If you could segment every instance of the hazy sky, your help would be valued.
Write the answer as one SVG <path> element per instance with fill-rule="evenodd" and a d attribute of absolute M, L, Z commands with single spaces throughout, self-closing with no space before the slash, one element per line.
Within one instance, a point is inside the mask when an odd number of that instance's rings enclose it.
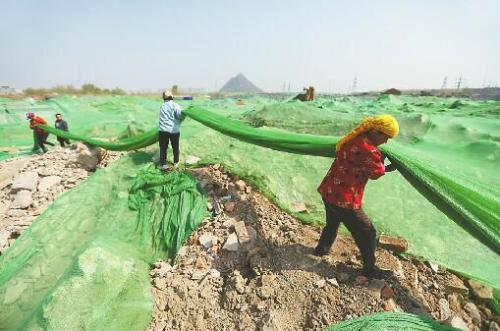
<path fill-rule="evenodd" d="M 292 89 L 297 90 L 306 85 L 314 85 L 320 91 L 347 92 L 356 76 L 358 90 L 384 89 L 389 87 L 408 88 L 439 88 L 446 75 L 450 87 L 461 74 L 467 87 L 500 84 L 500 0 L 435 0 L 297 1 L 291 0 L 213 1 L 105 1 L 0 0 L 0 84 L 22 88 L 72 84 L 76 86 L 89 82 L 106 87 L 118 86 L 129 90 L 158 89 L 177 83 L 182 87 L 219 88 L 231 77 L 241 72 L 265 91 L 281 91 L 285 82 L 291 82 Z"/>

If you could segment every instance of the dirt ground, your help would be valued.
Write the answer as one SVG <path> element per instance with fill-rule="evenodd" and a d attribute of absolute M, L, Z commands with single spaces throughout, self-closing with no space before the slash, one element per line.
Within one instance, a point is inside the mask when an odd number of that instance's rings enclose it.
<path fill-rule="evenodd" d="M 173 264 L 163 261 L 157 262 L 151 270 L 154 301 L 153 318 L 148 330 L 320 330 L 339 321 L 382 311 L 401 311 L 427 315 L 444 323 L 470 330 L 496 330 L 500 319 L 491 312 L 485 300 L 479 299 L 469 283 L 442 268 L 418 261 L 403 259 L 384 249 L 377 248 L 377 266 L 393 271 L 393 275 L 384 280 L 370 280 L 360 275 L 361 261 L 358 251 L 351 237 L 340 235 L 329 255 L 320 258 L 313 255 L 313 249 L 319 237 L 319 229 L 301 223 L 276 207 L 244 182 L 224 172 L 221 166 L 215 165 L 208 168 L 192 170 L 209 195 L 208 209 L 215 210 L 214 217 L 205 219 L 197 231 L 193 233 Z"/>

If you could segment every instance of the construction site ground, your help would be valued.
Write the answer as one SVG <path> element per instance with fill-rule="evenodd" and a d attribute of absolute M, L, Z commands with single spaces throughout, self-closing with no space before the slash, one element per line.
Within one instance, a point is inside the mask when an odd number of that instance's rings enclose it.
<path fill-rule="evenodd" d="M 190 237 L 179 252 L 175 261 L 159 261 L 150 267 L 153 299 L 153 312 L 149 330 L 320 330 L 337 322 L 381 311 L 401 311 L 426 315 L 443 323 L 470 330 L 499 330 L 500 317 L 492 312 L 487 300 L 492 290 L 456 275 L 438 266 L 409 257 L 399 256 L 388 250 L 377 247 L 377 266 L 392 271 L 392 275 L 385 280 L 367 279 L 360 274 L 362 263 L 358 251 L 351 237 L 340 234 L 330 253 L 323 257 L 314 256 L 313 250 L 321 232 L 319 228 L 303 224 L 280 209 L 243 180 L 225 171 L 222 165 L 217 164 L 200 168 L 190 168 L 186 170 L 196 176 L 208 197 L 207 209 L 213 212 Z M 94 172 L 82 168 L 75 160 L 78 149 L 56 148 L 46 154 L 4 161 L 0 165 L 2 176 L 0 180 L 0 252 L 8 248 L 62 192 L 71 189 Z M 28 207 L 25 195 L 20 197 L 11 190 L 12 178 L 27 172 L 36 172 L 40 183 L 31 193 Z M 111 153 L 99 159 L 100 168 L 119 157 L 120 153 Z"/>

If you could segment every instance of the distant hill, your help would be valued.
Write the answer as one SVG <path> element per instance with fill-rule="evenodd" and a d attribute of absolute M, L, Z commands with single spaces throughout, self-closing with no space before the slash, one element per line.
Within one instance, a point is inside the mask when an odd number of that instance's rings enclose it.
<path fill-rule="evenodd" d="M 245 93 L 259 93 L 263 91 L 256 86 L 246 78 L 243 74 L 239 73 L 238 75 L 230 79 L 220 90 L 220 92 Z"/>

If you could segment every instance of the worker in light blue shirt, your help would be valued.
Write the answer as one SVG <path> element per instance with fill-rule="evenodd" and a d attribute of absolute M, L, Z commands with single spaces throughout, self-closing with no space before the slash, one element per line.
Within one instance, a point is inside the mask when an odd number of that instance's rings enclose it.
<path fill-rule="evenodd" d="M 164 102 L 160 109 L 159 122 L 159 135 L 160 157 L 160 169 L 164 171 L 167 167 L 166 163 L 168 143 L 171 142 L 174 156 L 174 167 L 177 168 L 179 161 L 179 150 L 180 128 L 182 117 L 182 111 L 180 106 L 173 101 L 173 96 L 171 92 L 167 90 L 168 91 L 163 92 L 163 98 Z"/>

